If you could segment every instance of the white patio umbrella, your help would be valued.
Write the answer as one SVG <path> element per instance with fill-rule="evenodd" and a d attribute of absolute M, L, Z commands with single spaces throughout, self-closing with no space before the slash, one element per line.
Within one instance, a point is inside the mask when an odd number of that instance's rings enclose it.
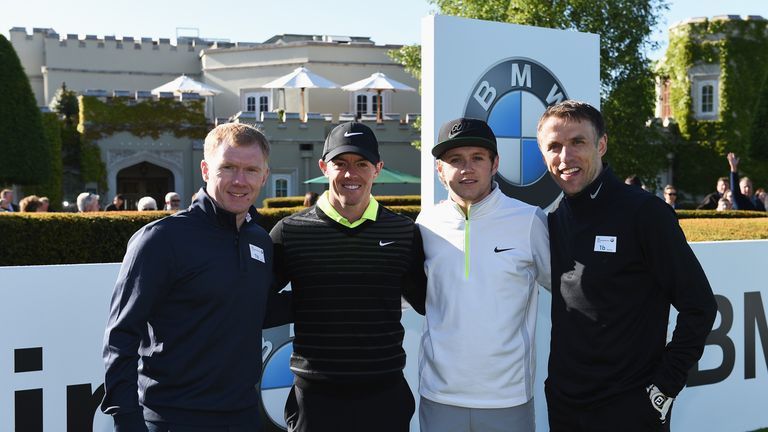
<path fill-rule="evenodd" d="M 215 88 L 186 76 L 187 75 L 181 75 L 173 80 L 151 90 L 152 94 L 157 95 L 162 92 L 171 92 L 175 94 L 190 93 L 196 93 L 202 96 L 214 96 L 222 92 Z"/>
<path fill-rule="evenodd" d="M 378 97 L 377 122 L 382 123 L 382 91 L 387 90 L 394 91 L 417 91 L 414 88 L 387 77 L 384 73 L 376 72 L 370 76 L 342 87 L 343 90 L 350 91 L 362 91 L 360 90 L 377 91 Z"/>
<path fill-rule="evenodd" d="M 206 105 L 209 97 L 210 97 L 211 107 L 211 116 L 215 119 L 215 103 L 212 97 L 222 92 L 221 90 L 195 80 L 183 74 L 182 75 L 169 82 L 162 85 L 151 90 L 151 94 L 156 95 L 165 92 L 169 92 L 178 95 L 193 93 L 206 97 Z"/>
<path fill-rule="evenodd" d="M 292 72 L 267 83 L 261 86 L 264 88 L 299 88 L 301 100 L 301 118 L 304 119 L 305 110 L 304 103 L 304 94 L 305 88 L 339 88 L 337 84 L 321 76 L 316 74 L 307 68 L 302 66 L 297 68 Z"/>

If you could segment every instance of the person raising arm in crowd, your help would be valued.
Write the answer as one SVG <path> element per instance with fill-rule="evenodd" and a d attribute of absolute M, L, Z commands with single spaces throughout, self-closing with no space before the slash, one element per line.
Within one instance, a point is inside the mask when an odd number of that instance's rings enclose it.
<path fill-rule="evenodd" d="M 745 210 L 766 211 L 764 203 L 753 194 L 754 190 L 752 181 L 747 177 L 740 178 L 738 170 L 740 162 L 740 158 L 732 152 L 727 154 L 727 158 L 730 168 L 730 183 L 735 186 L 731 189 L 733 194 L 732 205 L 734 210 Z"/>

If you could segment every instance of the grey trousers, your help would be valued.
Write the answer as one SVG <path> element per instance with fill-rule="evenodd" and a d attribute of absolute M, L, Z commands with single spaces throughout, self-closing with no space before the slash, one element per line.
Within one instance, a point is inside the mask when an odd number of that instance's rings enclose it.
<path fill-rule="evenodd" d="M 507 408 L 487 409 L 460 407 L 442 404 L 421 397 L 419 410 L 420 432 L 535 432 L 535 416 L 533 399 L 522 405 Z"/>

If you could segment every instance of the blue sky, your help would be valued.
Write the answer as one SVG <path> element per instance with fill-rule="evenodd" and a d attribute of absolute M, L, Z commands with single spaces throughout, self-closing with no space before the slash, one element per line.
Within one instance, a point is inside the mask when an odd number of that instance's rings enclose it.
<path fill-rule="evenodd" d="M 289 33 L 370 36 L 377 44 L 411 44 L 420 42 L 420 19 L 436 8 L 425 0 L 388 0 L 383 2 L 367 0 L 289 0 L 275 1 L 255 0 L 233 3 L 196 0 L 135 0 L 120 2 L 100 0 L 72 0 L 66 1 L 22 0 L 15 8 L 5 7 L 0 15 L 0 30 L 7 36 L 11 27 L 26 27 L 30 33 L 33 27 L 51 27 L 63 35 L 69 33 L 158 38 L 173 38 L 178 34 L 241 41 L 260 42 L 276 34 Z M 768 19 L 768 0 L 730 0 L 726 2 L 703 0 L 672 0 L 670 9 L 664 16 L 655 36 L 657 41 L 666 44 L 666 27 L 689 17 L 724 15 L 761 15 Z M 651 58 L 658 58 L 662 52 L 651 53 Z"/>

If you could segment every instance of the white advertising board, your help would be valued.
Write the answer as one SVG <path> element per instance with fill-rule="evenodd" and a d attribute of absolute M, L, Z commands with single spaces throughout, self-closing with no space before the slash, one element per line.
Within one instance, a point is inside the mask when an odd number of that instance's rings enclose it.
<path fill-rule="evenodd" d="M 0 267 L 0 350 L 0 431 L 57 432 L 91 431 L 106 432 L 112 430 L 111 418 L 100 413 L 98 407 L 103 391 L 104 366 L 101 357 L 101 346 L 109 308 L 109 302 L 120 264 L 12 267 Z"/>
<path fill-rule="evenodd" d="M 536 127 L 538 119 L 548 106 L 566 99 L 582 100 L 600 108 L 599 57 L 599 36 L 591 34 L 437 15 L 422 18 L 422 121 L 421 186 L 422 206 L 432 205 L 448 195 L 435 174 L 435 163 L 431 151 L 442 123 L 460 117 L 480 118 L 489 124 L 497 137 L 500 160 L 499 171 L 496 180 L 505 194 L 546 209 L 561 192 L 548 175 L 536 143 Z"/>
<path fill-rule="evenodd" d="M 119 264 L 58 266 L 0 267 L 0 329 L 0 431 L 49 432 L 111 432 L 111 419 L 99 412 L 98 407 L 102 393 L 103 367 L 101 356 L 102 339 L 113 285 L 119 269 Z M 689 387 L 684 389 L 673 408 L 672 429 L 679 432 L 700 431 L 742 432 L 768 426 L 768 411 L 764 408 L 768 395 L 768 335 L 768 282 L 763 273 L 768 255 L 768 240 L 692 244 L 718 299 L 720 310 L 702 359 L 689 378 Z M 267 431 L 280 431 L 282 409 L 290 379 L 288 363 L 292 333 L 289 325 L 265 331 L 264 350 L 266 363 L 262 384 Z M 543 389 L 549 346 L 549 310 L 551 295 L 542 290 L 539 303 L 537 331 L 537 370 L 535 390 L 537 430 L 547 431 L 547 414 Z M 413 391 L 417 394 L 418 383 L 417 358 L 423 319 L 410 309 L 404 315 L 408 361 L 405 373 Z M 413 418 L 411 430 L 418 431 L 418 415 Z M 675 325 L 673 312 L 670 329 Z"/>

